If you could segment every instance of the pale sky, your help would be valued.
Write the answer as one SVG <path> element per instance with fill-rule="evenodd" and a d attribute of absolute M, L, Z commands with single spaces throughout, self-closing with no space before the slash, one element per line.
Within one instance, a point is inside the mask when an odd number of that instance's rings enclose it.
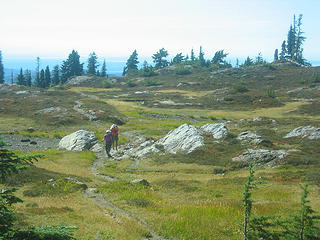
<path fill-rule="evenodd" d="M 307 39 L 304 45 L 304 55 L 306 59 L 316 61 L 320 60 L 320 0 L 154 0 L 0 0 L 0 49 L 5 57 L 15 56 L 24 57 L 28 56 L 46 58 L 66 58 L 73 48 L 83 57 L 87 57 L 91 51 L 95 51 L 99 57 L 106 57 L 107 59 L 126 58 L 136 49 L 140 57 L 149 57 L 163 47 L 168 50 L 171 56 L 179 52 L 189 53 L 193 47 L 197 55 L 201 44 L 205 53 L 205 58 L 211 58 L 215 51 L 222 49 L 229 53 L 229 58 L 243 58 L 247 56 L 255 57 L 260 51 L 265 58 L 272 60 L 275 48 L 281 48 L 281 43 L 285 39 L 294 14 L 303 14 L 302 27 Z"/>

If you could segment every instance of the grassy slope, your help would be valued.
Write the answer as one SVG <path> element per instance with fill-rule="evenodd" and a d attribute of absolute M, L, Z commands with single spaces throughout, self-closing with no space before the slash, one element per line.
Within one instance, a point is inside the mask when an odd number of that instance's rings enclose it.
<path fill-rule="evenodd" d="M 40 103 L 31 102 L 27 108 L 22 107 L 23 97 L 17 96 L 13 102 L 7 101 L 0 117 L 0 132 L 16 129 L 22 133 L 29 126 L 36 128 L 35 134 L 51 136 L 64 135 L 80 128 L 92 130 L 99 134 L 99 139 L 103 129 L 76 115 L 71 110 L 75 100 L 81 99 L 84 103 L 84 108 L 108 109 L 107 114 L 120 116 L 128 121 L 121 127 L 121 131 L 137 131 L 155 139 L 162 137 L 170 130 L 186 122 L 169 119 L 159 120 L 143 116 L 139 113 L 167 114 L 174 116 L 187 116 L 201 121 L 194 124 L 199 126 L 206 123 L 228 119 L 235 120 L 260 116 L 268 117 L 261 122 L 242 122 L 234 121 L 227 124 L 230 134 L 224 143 L 213 143 L 211 136 L 206 136 L 207 146 L 189 155 L 153 155 L 141 162 L 139 172 L 126 170 L 131 163 L 128 159 L 109 163 L 100 169 L 101 173 L 121 178 L 120 182 L 102 183 L 87 171 L 93 159 L 92 153 L 76 153 L 65 151 L 45 151 L 46 157 L 18 178 L 14 177 L 9 182 L 14 185 L 19 183 L 19 195 L 26 201 L 16 206 L 21 215 L 21 220 L 28 224 L 38 224 L 45 222 L 52 224 L 63 222 L 81 227 L 76 233 L 77 236 L 92 239 L 98 231 L 113 235 L 115 239 L 138 239 L 146 234 L 146 230 L 134 221 L 117 216 L 115 220 L 107 216 L 91 200 L 84 197 L 80 190 L 61 181 L 57 189 L 53 189 L 45 183 L 50 178 L 61 179 L 66 176 L 71 176 L 86 182 L 91 188 L 99 185 L 99 191 L 121 207 L 135 213 L 148 221 L 158 232 L 167 237 L 178 239 L 241 239 L 240 227 L 242 219 L 241 197 L 244 183 L 248 174 L 246 170 L 232 170 L 231 159 L 250 146 L 240 144 L 234 137 L 242 131 L 250 130 L 273 142 L 271 149 L 289 149 L 296 148 L 302 151 L 289 157 L 286 166 L 270 169 L 258 169 L 256 175 L 259 179 L 259 188 L 253 192 L 255 214 L 289 214 L 297 209 L 301 191 L 297 184 L 307 182 L 311 184 L 311 200 L 313 208 L 320 211 L 319 189 L 320 183 L 320 152 L 316 141 L 281 138 L 287 133 L 297 126 L 308 125 L 320 126 L 320 120 L 316 102 L 319 101 L 319 95 L 316 89 L 320 84 L 311 82 L 312 73 L 319 68 L 307 69 L 284 65 L 273 68 L 266 66 L 230 70 L 223 73 L 217 73 L 198 71 L 182 77 L 169 72 L 151 78 L 161 83 L 162 87 L 145 87 L 142 80 L 136 88 L 118 85 L 111 89 L 76 87 L 53 94 L 43 93 L 44 101 Z M 55 102 L 69 109 L 72 122 L 60 125 L 53 117 L 34 116 L 33 111 L 49 107 Z M 176 102 L 190 102 L 194 105 L 180 106 L 153 105 L 160 101 L 169 99 Z M 130 181 L 137 178 L 145 178 L 151 183 L 150 187 L 132 185 Z M 235 100 L 229 101 L 214 100 L 223 96 L 214 89 L 229 89 L 225 95 Z M 234 92 L 234 83 L 245 85 L 250 90 L 245 93 Z M 275 88 L 276 101 L 271 100 L 265 95 L 266 88 Z M 176 88 L 177 83 L 199 81 L 199 85 Z M 292 101 L 297 98 L 314 98 L 315 102 Z M 300 87 L 306 88 L 295 93 L 288 94 L 287 90 Z M 133 94 L 144 89 L 150 90 L 150 94 Z M 111 123 L 107 117 L 100 120 L 107 126 Z M 82 96 L 79 92 L 95 96 L 95 98 Z M 271 125 L 271 118 L 277 121 L 277 125 Z M 261 102 L 250 101 L 261 98 Z M 106 213 L 113 214 L 110 210 L 105 209 Z M 144 100 L 145 104 L 135 102 Z"/>

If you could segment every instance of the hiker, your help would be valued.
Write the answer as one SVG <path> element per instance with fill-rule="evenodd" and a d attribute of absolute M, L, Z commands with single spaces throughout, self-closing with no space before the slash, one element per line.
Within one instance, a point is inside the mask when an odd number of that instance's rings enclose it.
<path fill-rule="evenodd" d="M 108 156 L 109 157 L 113 157 L 110 154 L 111 147 L 112 143 L 112 132 L 109 130 L 107 130 L 105 136 L 104 134 L 104 138 L 106 146 L 106 152 Z"/>
<path fill-rule="evenodd" d="M 110 128 L 110 129 L 112 133 L 112 147 L 114 150 L 114 145 L 116 145 L 116 151 L 117 149 L 118 143 L 118 139 L 119 129 L 117 125 L 115 124 L 113 124 Z"/>

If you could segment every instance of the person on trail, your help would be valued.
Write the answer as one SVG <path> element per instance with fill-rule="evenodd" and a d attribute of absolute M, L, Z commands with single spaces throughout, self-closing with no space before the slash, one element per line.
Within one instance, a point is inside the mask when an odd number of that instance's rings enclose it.
<path fill-rule="evenodd" d="M 113 124 L 110 128 L 111 133 L 112 131 L 112 146 L 113 150 L 115 146 L 117 151 L 118 142 L 118 139 L 119 129 L 117 125 L 115 124 Z"/>
<path fill-rule="evenodd" d="M 109 130 L 107 130 L 105 136 L 104 134 L 104 138 L 106 146 L 105 149 L 106 147 L 106 152 L 108 156 L 109 157 L 113 157 L 110 154 L 111 147 L 112 143 L 112 132 Z"/>

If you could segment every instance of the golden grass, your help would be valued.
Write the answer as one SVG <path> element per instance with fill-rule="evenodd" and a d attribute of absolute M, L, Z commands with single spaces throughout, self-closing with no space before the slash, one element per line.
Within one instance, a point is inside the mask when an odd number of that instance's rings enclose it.
<path fill-rule="evenodd" d="M 67 91 L 78 92 L 94 92 L 92 93 L 97 92 L 112 92 L 121 91 L 121 89 L 119 88 L 98 88 L 82 87 L 72 87 L 67 90 Z"/>
<path fill-rule="evenodd" d="M 164 90 L 158 90 L 155 92 L 162 93 L 177 93 L 183 96 L 196 97 L 202 97 L 208 94 L 212 93 L 212 91 L 189 91 L 177 89 L 166 89 Z"/>

